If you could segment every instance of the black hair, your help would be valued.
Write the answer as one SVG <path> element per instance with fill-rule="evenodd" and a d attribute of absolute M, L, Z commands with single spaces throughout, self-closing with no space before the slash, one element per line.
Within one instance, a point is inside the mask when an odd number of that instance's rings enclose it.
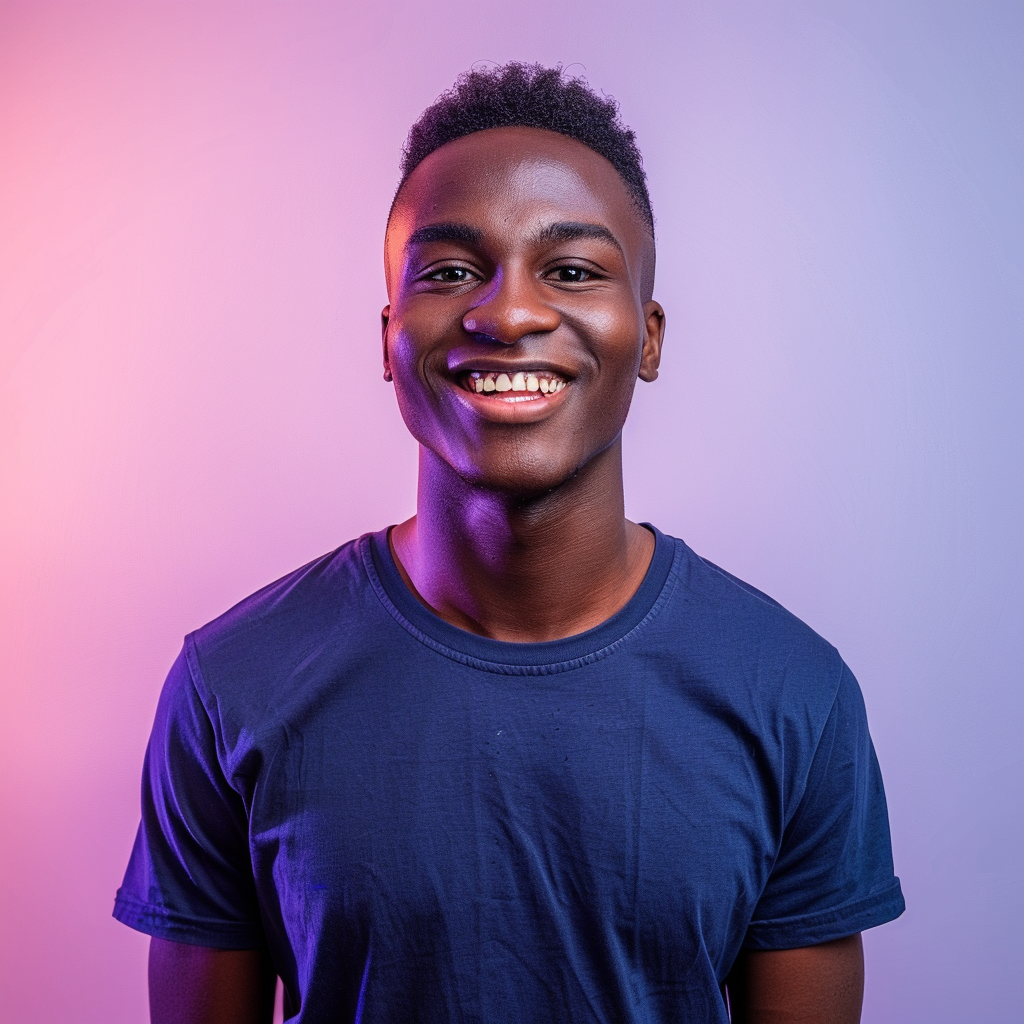
<path fill-rule="evenodd" d="M 653 234 L 653 216 L 642 159 L 633 131 L 621 122 L 614 98 L 598 95 L 583 78 L 567 76 L 560 65 L 550 69 L 537 64 L 511 62 L 491 68 L 475 68 L 459 76 L 454 85 L 425 110 L 409 131 L 402 157 L 399 190 L 419 163 L 438 148 L 458 138 L 484 130 L 501 127 L 532 127 L 550 130 L 575 139 L 607 159 L 617 171 Z"/>

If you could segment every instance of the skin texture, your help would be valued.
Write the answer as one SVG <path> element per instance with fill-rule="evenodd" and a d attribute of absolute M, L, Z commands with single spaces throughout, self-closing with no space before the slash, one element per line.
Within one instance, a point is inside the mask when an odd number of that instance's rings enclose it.
<path fill-rule="evenodd" d="M 265 954 L 257 950 L 227 951 L 189 945 L 153 938 L 150 943 L 149 962 L 149 986 L 151 1024 L 270 1024 L 273 1013 L 275 974 Z"/>
<path fill-rule="evenodd" d="M 393 381 L 403 418 L 420 445 L 417 515 L 391 530 L 391 545 L 404 580 L 422 603 L 456 627 L 501 640 L 535 642 L 567 637 L 597 625 L 618 611 L 636 591 L 653 556 L 653 536 L 624 517 L 620 435 L 637 379 L 656 380 L 665 324 L 664 310 L 653 298 L 654 241 L 611 163 L 574 140 L 539 129 L 501 128 L 457 139 L 428 156 L 409 177 L 392 211 L 384 247 L 389 303 L 381 315 L 385 378 Z M 742 953 L 726 983 L 733 1021 L 745 1024 L 854 1024 L 859 1020 L 864 969 L 859 935 L 808 949 Z M 150 959 L 151 1007 L 156 1024 L 264 1024 L 269 1018 L 272 973 L 258 952 L 227 953 L 153 940 Z M 512 404 L 474 394 L 465 388 L 466 373 L 546 369 L 569 381 L 564 390 L 542 401 Z"/>
<path fill-rule="evenodd" d="M 809 948 L 778 951 L 745 951 L 737 960 L 727 981 L 732 1024 L 856 1024 L 860 1021 L 863 994 L 864 968 L 861 936 L 858 934 Z"/>

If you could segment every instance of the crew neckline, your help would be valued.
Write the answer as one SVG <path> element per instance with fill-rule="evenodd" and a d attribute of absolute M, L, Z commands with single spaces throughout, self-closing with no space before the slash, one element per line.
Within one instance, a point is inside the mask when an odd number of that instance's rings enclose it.
<path fill-rule="evenodd" d="M 538 675 L 574 669 L 598 660 L 614 652 L 656 616 L 671 594 L 679 577 L 678 565 L 682 544 L 649 524 L 643 523 L 655 536 L 655 548 L 650 564 L 638 589 L 622 608 L 608 619 L 587 631 L 562 639 L 532 643 L 501 641 L 475 634 L 450 624 L 425 607 L 408 588 L 401 576 L 388 543 L 389 528 L 361 537 L 359 543 L 361 556 L 371 584 L 385 608 L 398 623 L 421 642 L 449 658 L 480 669 L 505 674 Z"/>

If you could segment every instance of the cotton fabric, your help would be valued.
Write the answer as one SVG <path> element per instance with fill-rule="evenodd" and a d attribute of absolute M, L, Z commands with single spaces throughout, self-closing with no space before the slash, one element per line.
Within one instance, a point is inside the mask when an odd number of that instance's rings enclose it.
<path fill-rule="evenodd" d="M 776 603 L 657 530 L 654 558 L 639 591 L 617 615 L 583 635 L 535 645 L 494 641 L 452 627 L 423 607 L 402 581 L 383 531 L 347 544 L 260 591 L 189 637 L 164 686 L 144 766 L 142 823 L 114 912 L 120 921 L 162 939 L 226 949 L 268 947 L 301 1024 L 325 1022 L 727 1022 L 722 984 L 739 950 L 802 947 L 855 933 L 899 916 L 904 902 L 893 869 L 884 794 L 858 684 L 833 647 Z"/>

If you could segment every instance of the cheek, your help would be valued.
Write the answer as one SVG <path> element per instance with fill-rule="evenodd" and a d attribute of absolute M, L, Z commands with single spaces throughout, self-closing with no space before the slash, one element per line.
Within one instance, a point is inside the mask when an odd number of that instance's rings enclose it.
<path fill-rule="evenodd" d="M 406 319 L 391 327 L 388 339 L 389 359 L 396 389 L 403 405 L 413 402 L 421 402 L 429 389 L 427 367 L 435 348 L 431 343 L 432 339 L 425 337 L 423 331 L 417 329 L 415 322 L 411 323 Z"/>
<path fill-rule="evenodd" d="M 643 331 L 643 311 L 624 289 L 615 289 L 614 293 L 607 293 L 599 298 L 580 297 L 582 301 L 565 306 L 562 312 L 567 323 L 575 328 L 582 340 L 591 344 L 596 349 L 631 349 L 636 345 Z"/>
<path fill-rule="evenodd" d="M 593 354 L 602 377 L 602 390 L 623 385 L 631 392 L 634 378 L 639 368 L 644 336 L 642 320 L 637 310 L 631 305 L 627 308 L 617 309 L 613 308 L 589 310 L 578 319 L 581 333 L 590 339 Z"/>
<path fill-rule="evenodd" d="M 390 358 L 407 370 L 411 370 L 422 380 L 424 376 L 424 364 L 438 358 L 443 359 L 442 351 L 446 346 L 446 342 L 461 326 L 461 307 L 441 296 L 400 296 L 392 306 L 388 338 Z"/>
<path fill-rule="evenodd" d="M 598 386 L 594 393 L 598 408 L 595 412 L 597 422 L 601 422 L 603 432 L 618 433 L 622 428 L 632 402 L 640 366 L 644 336 L 642 319 L 631 305 L 628 310 L 602 313 L 590 321 L 593 328 L 591 336 L 596 342 L 594 349 L 598 371 Z"/>
<path fill-rule="evenodd" d="M 617 310 L 609 308 L 595 308 L 584 313 L 578 318 L 581 324 L 585 326 L 592 335 L 599 338 L 612 337 L 621 331 L 621 315 Z"/>
<path fill-rule="evenodd" d="M 393 319 L 389 327 L 388 338 L 388 354 L 395 396 L 401 413 L 408 427 L 415 434 L 419 433 L 414 425 L 423 417 L 416 411 L 424 406 L 425 391 L 422 349 L 413 342 L 413 335 L 405 329 L 403 323 L 396 323 Z"/>
<path fill-rule="evenodd" d="M 406 374 L 411 367 L 415 367 L 418 360 L 416 347 L 412 340 L 412 335 L 405 328 L 404 322 L 396 322 L 392 320 L 388 336 L 388 346 L 390 359 L 395 370 Z"/>

